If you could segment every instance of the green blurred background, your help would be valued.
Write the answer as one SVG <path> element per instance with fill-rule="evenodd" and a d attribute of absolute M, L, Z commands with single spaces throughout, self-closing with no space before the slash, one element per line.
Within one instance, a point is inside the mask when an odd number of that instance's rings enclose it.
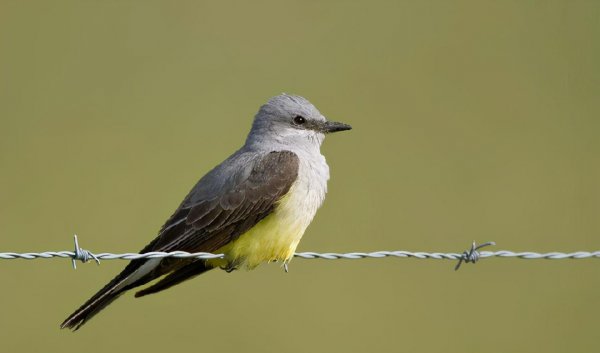
<path fill-rule="evenodd" d="M 83 247 L 98 252 L 135 252 L 150 240 L 199 177 L 241 145 L 260 104 L 282 91 L 307 96 L 327 117 L 354 125 L 351 132 L 329 137 L 323 147 L 332 171 L 329 196 L 300 244 L 299 251 L 356 251 L 399 250 L 460 252 L 473 241 L 497 241 L 496 250 L 563 251 L 600 249 L 600 3 L 596 1 L 359 1 L 348 2 L 50 1 L 0 1 L 0 251 L 70 250 L 72 233 L 78 233 Z M 161 294 L 137 300 L 127 294 L 75 334 L 57 329 L 60 322 L 124 266 L 122 260 L 83 265 L 73 272 L 68 260 L 0 261 L 0 345 L 5 352 L 218 351 L 270 352 L 279 351 L 542 352 L 583 351 L 597 345 L 600 289 L 598 260 L 559 261 L 491 259 L 453 271 L 454 262 L 407 259 L 336 261 L 295 259 L 286 275 L 276 263 L 248 272 L 214 271 Z"/>

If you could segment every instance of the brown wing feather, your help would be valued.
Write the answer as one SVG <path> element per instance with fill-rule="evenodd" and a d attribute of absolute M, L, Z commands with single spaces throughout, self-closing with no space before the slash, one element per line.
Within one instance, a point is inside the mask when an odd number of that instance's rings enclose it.
<path fill-rule="evenodd" d="M 299 161 L 297 156 L 291 151 L 279 151 L 269 153 L 258 161 L 247 178 L 225 192 L 220 196 L 209 199 L 200 199 L 193 203 L 183 202 L 189 206 L 179 209 L 171 219 L 163 226 L 164 232 L 153 242 L 143 249 L 143 252 L 156 251 L 168 251 L 179 250 L 193 252 L 201 251 L 210 252 L 218 249 L 208 244 L 225 244 L 240 236 L 271 212 L 276 202 L 288 192 L 298 175 Z"/>

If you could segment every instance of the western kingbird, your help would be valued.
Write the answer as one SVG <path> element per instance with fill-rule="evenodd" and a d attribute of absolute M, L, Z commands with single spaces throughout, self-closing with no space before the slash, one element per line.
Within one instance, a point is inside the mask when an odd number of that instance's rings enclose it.
<path fill-rule="evenodd" d="M 111 281 L 64 321 L 60 327 L 76 330 L 126 291 L 163 277 L 160 281 L 136 293 L 135 298 L 161 291 L 217 267 L 230 271 L 240 268 L 253 269 L 262 262 L 281 261 L 285 264 L 290 261 L 303 234 L 323 202 L 327 189 L 330 169 L 319 149 L 326 134 L 351 129 L 350 125 L 329 121 L 304 97 L 283 94 L 272 98 L 258 110 L 244 145 L 236 152 L 201 178 L 161 229 L 157 237 L 139 252 L 144 253 L 155 251 L 167 252 L 176 251 L 222 253 L 225 258 L 212 260 L 165 258 L 133 260 Z"/>

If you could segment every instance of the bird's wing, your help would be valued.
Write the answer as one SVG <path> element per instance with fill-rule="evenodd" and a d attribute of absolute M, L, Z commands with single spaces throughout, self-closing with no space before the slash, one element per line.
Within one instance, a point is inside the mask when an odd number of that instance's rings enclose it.
<path fill-rule="evenodd" d="M 210 172 L 198 182 L 178 209 L 162 228 L 158 236 L 140 252 L 165 251 L 212 252 L 243 234 L 266 216 L 271 213 L 279 199 L 287 193 L 297 178 L 300 161 L 295 153 L 288 151 L 275 151 L 259 156 L 254 155 L 250 157 L 236 154 Z M 131 261 L 126 268 L 63 322 L 61 328 L 77 329 L 97 313 L 126 291 L 149 282 L 167 273 L 180 269 L 184 271 L 168 280 L 169 287 L 199 273 L 193 259 L 163 258 L 165 259 L 143 259 Z"/>
<path fill-rule="evenodd" d="M 198 183 L 171 218 L 166 222 L 157 238 L 145 248 L 141 252 L 158 251 L 167 251 L 212 252 L 240 236 L 273 211 L 277 201 L 288 192 L 298 175 L 299 161 L 297 155 L 289 151 L 273 151 L 251 161 L 252 165 L 249 171 L 237 171 L 229 174 L 229 180 L 225 181 L 216 196 L 214 190 L 198 191 L 205 188 L 202 180 Z M 220 177 L 223 173 L 218 170 L 214 170 L 202 179 Z"/>

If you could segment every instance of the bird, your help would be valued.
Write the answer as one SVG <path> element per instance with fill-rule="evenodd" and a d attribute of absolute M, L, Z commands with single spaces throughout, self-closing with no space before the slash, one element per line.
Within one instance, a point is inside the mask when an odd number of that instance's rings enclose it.
<path fill-rule="evenodd" d="M 284 93 L 271 98 L 259 108 L 243 146 L 201 178 L 190 191 L 176 210 L 161 228 L 156 238 L 143 248 L 140 253 L 177 251 L 219 253 L 225 257 L 210 260 L 187 258 L 161 258 L 132 260 L 120 273 L 67 318 L 59 327 L 75 331 L 128 290 L 159 280 L 136 292 L 136 298 L 162 291 L 212 269 L 220 268 L 228 272 L 239 269 L 253 269 L 262 263 L 281 262 L 287 267 L 304 233 L 324 200 L 330 175 L 328 165 L 320 150 L 326 134 L 352 129 L 351 125 L 327 120 L 312 103 L 303 97 Z"/>

